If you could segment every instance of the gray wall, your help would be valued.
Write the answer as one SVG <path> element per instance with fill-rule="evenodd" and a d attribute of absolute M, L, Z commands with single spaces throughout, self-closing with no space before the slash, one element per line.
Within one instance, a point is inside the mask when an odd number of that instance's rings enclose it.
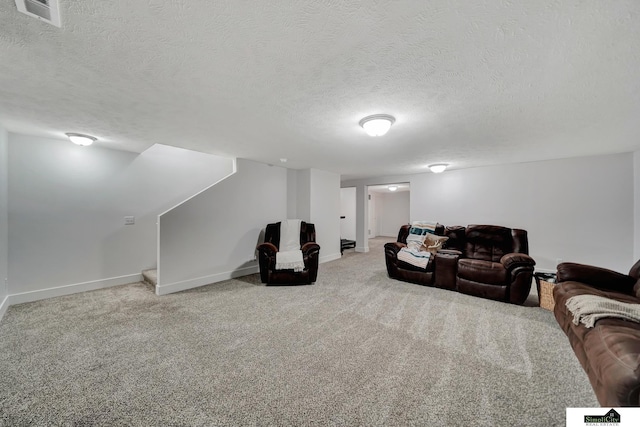
<path fill-rule="evenodd" d="M 160 217 L 160 245 L 158 286 L 155 291 L 161 295 L 257 272 L 257 263 L 254 259 L 256 246 L 266 225 L 287 218 L 287 169 L 238 158 L 236 173 Z"/>
<path fill-rule="evenodd" d="M 379 236 L 379 211 L 380 193 L 372 192 L 368 192 L 368 228 L 367 230 L 369 238 L 373 238 Z"/>
<path fill-rule="evenodd" d="M 526 229 L 529 233 L 530 251 L 539 269 L 554 270 L 558 259 L 592 264 L 627 272 L 632 263 L 634 250 L 633 231 L 638 222 L 634 218 L 634 177 L 633 152 L 611 155 L 575 158 L 448 171 L 441 174 L 428 173 L 412 175 L 373 178 L 365 180 L 343 182 L 342 187 L 409 181 L 411 186 L 411 220 L 435 220 L 447 225 L 465 225 L 475 223 L 495 224 Z"/>
<path fill-rule="evenodd" d="M 378 235 L 385 236 L 397 237 L 400 227 L 409 222 L 410 214 L 410 192 L 404 191 L 393 193 L 379 193 L 376 206 L 378 212 L 377 215 L 379 225 L 378 228 Z"/>
<path fill-rule="evenodd" d="M 289 218 L 297 218 L 314 224 L 316 228 L 316 240 L 320 247 L 320 263 L 326 262 L 340 258 L 340 176 L 334 173 L 312 169 L 288 171 L 288 179 L 297 181 L 295 185 L 289 183 L 287 191 L 289 200 L 295 200 L 295 207 L 289 202 L 287 212 Z"/>
<path fill-rule="evenodd" d="M 100 287 L 137 280 L 142 269 L 155 267 L 157 256 L 157 215 L 230 173 L 233 166 L 232 160 L 181 149 L 157 145 L 140 154 L 94 147 L 78 147 L 66 141 L 9 134 L 9 291 L 12 303 Z M 136 216 L 136 225 L 124 226 L 124 216 Z"/>
<path fill-rule="evenodd" d="M 8 135 L 5 129 L 0 126 L 0 318 L 8 305 L 5 300 L 8 295 Z"/>
<path fill-rule="evenodd" d="M 296 192 L 295 196 L 296 202 L 296 215 L 292 219 L 300 219 L 311 223 L 311 169 L 296 170 Z"/>
<path fill-rule="evenodd" d="M 635 228 L 634 237 L 634 260 L 640 260 L 640 151 L 636 151 L 634 154 L 634 230 Z"/>

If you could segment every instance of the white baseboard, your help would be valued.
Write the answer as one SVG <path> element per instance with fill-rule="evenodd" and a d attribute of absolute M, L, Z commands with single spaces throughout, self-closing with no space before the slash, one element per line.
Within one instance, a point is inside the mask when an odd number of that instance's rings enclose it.
<path fill-rule="evenodd" d="M 68 295 L 76 293 L 100 289 L 143 281 L 141 273 L 133 274 L 98 280 L 68 285 L 9 295 L 8 297 L 10 305 L 36 301 L 44 299 Z"/>
<path fill-rule="evenodd" d="M 367 246 L 363 247 L 361 246 L 357 246 L 356 248 L 355 246 L 355 251 L 358 252 L 365 253 L 369 252 L 369 247 Z"/>
<path fill-rule="evenodd" d="M 0 304 L 0 320 L 2 319 L 7 310 L 9 306 L 9 296 L 6 296 Z"/>
<path fill-rule="evenodd" d="M 160 285 L 156 285 L 156 295 L 164 295 L 182 291 L 206 285 L 247 275 L 254 274 L 259 272 L 259 267 L 256 263 L 256 265 L 241 268 L 236 270 L 218 273 L 193 279 Z"/>
<path fill-rule="evenodd" d="M 342 254 L 338 252 L 336 253 L 324 256 L 322 256 L 319 258 L 319 262 L 320 264 L 328 262 L 339 259 L 341 258 Z"/>

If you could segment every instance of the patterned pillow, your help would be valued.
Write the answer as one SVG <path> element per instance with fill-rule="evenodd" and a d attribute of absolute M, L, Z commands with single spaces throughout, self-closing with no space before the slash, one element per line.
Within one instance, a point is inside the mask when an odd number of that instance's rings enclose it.
<path fill-rule="evenodd" d="M 419 250 L 424 251 L 428 251 L 435 254 L 449 238 L 445 236 L 437 236 L 433 234 L 427 234 L 423 243 Z"/>

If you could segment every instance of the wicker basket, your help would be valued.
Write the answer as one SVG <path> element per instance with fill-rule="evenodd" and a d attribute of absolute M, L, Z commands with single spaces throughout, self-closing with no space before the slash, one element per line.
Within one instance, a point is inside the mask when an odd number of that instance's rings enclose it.
<path fill-rule="evenodd" d="M 548 310 L 553 311 L 555 303 L 553 295 L 553 291 L 555 284 L 540 279 L 540 289 L 539 293 L 540 307 Z"/>

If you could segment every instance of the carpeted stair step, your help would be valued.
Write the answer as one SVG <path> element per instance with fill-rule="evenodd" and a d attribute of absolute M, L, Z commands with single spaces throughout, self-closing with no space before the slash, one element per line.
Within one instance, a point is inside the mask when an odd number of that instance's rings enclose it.
<path fill-rule="evenodd" d="M 146 270 L 142 271 L 143 281 L 148 284 L 154 287 L 154 289 L 157 284 L 157 269 L 148 269 L 150 270 Z"/>

